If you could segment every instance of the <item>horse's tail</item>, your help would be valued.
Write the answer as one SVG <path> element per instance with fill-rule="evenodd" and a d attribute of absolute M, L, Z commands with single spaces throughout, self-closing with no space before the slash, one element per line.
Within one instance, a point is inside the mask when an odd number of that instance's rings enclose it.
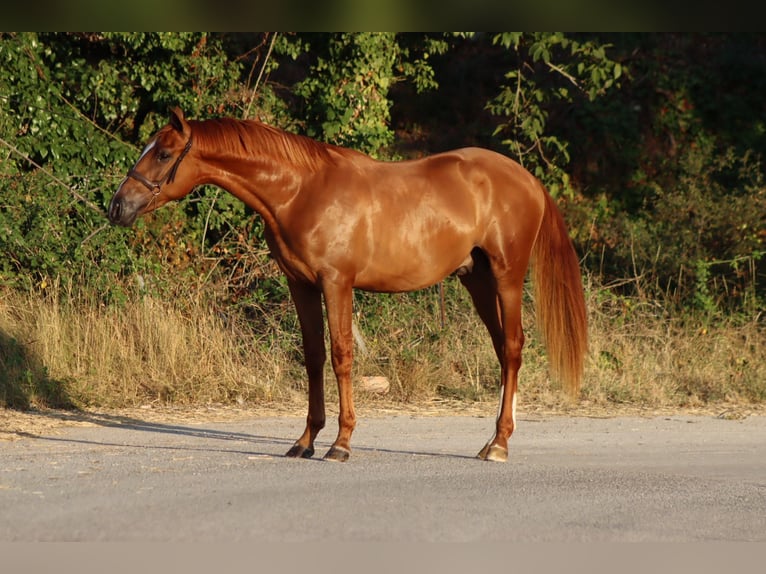
<path fill-rule="evenodd" d="M 545 191 L 545 209 L 541 226 L 533 250 L 533 277 L 537 327 L 547 348 L 552 376 L 563 384 L 572 397 L 578 396 L 583 373 L 584 360 L 587 349 L 587 315 L 579 262 L 561 214 L 549 193 Z"/>

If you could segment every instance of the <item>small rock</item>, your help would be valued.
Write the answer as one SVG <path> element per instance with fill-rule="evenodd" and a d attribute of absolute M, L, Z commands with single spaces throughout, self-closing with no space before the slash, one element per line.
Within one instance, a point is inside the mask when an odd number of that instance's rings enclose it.
<path fill-rule="evenodd" d="M 362 376 L 359 383 L 359 388 L 367 392 L 379 394 L 387 394 L 390 389 L 390 382 L 385 376 Z"/>

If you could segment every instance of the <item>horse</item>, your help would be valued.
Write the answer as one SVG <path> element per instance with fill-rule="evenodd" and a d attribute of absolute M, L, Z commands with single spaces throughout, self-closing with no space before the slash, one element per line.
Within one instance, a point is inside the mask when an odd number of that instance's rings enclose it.
<path fill-rule="evenodd" d="M 107 216 L 112 224 L 130 227 L 137 217 L 187 195 L 196 186 L 208 183 L 226 190 L 258 213 L 264 222 L 264 233 L 271 255 L 285 276 L 300 325 L 308 387 L 308 410 L 305 429 L 285 456 L 312 458 L 315 440 L 326 421 L 323 372 L 326 359 L 322 298 L 329 328 L 331 362 L 339 390 L 338 435 L 323 459 L 343 462 L 349 458 L 356 421 L 352 388 L 352 290 L 393 293 L 413 291 L 435 285 L 450 275 L 457 275 L 469 293 L 476 311 L 488 331 L 500 366 L 500 402 L 493 435 L 477 455 L 481 460 L 503 462 L 508 458 L 508 440 L 516 427 L 517 385 L 525 337 L 522 327 L 522 292 L 527 270 L 531 268 L 537 327 L 547 348 L 551 375 L 575 398 L 579 393 L 587 344 L 587 317 L 579 262 L 561 214 L 550 194 L 538 179 L 513 159 L 488 149 L 468 147 L 410 160 L 381 162 L 363 153 L 281 130 L 258 121 L 222 117 L 205 120 L 187 120 L 179 107 L 171 108 L 168 123 L 153 135 L 111 199 Z"/>

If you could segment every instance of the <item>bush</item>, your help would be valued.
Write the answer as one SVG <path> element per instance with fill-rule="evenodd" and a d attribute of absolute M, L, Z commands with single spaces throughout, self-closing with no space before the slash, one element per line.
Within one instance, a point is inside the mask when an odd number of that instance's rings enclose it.
<path fill-rule="evenodd" d="M 627 276 L 642 277 L 641 288 L 650 290 L 640 295 L 662 299 L 671 298 L 679 308 L 690 306 L 709 313 L 745 311 L 750 317 L 763 305 L 766 264 L 766 193 L 759 164 L 748 154 L 738 158 L 732 149 L 719 155 L 711 146 L 691 148 L 682 155 L 678 164 L 679 175 L 673 188 L 655 186 L 652 199 L 634 215 L 603 199 L 569 205 L 567 210 L 580 230 L 590 227 L 589 235 L 576 237 L 587 254 L 587 267 L 598 270 L 603 281 L 611 282 Z M 626 286 L 629 290 L 637 285 L 629 281 Z M 732 177 L 737 185 L 730 188 Z"/>

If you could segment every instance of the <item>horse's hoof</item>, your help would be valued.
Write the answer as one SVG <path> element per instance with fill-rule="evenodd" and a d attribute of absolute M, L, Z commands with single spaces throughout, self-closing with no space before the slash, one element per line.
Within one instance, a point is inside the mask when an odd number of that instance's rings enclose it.
<path fill-rule="evenodd" d="M 332 446 L 329 450 L 324 457 L 325 460 L 336 462 L 346 462 L 350 455 L 350 451 L 342 447 L 336 446 Z"/>
<path fill-rule="evenodd" d="M 498 445 L 487 443 L 476 457 L 482 460 L 493 462 L 506 462 L 508 457 L 508 450 Z"/>
<path fill-rule="evenodd" d="M 506 462 L 508 458 L 508 450 L 498 445 L 492 445 L 489 449 L 485 460 L 493 462 Z"/>
<path fill-rule="evenodd" d="M 286 453 L 285 457 L 298 458 L 311 458 L 315 452 L 313 447 L 309 447 L 307 448 L 297 443 Z"/>

